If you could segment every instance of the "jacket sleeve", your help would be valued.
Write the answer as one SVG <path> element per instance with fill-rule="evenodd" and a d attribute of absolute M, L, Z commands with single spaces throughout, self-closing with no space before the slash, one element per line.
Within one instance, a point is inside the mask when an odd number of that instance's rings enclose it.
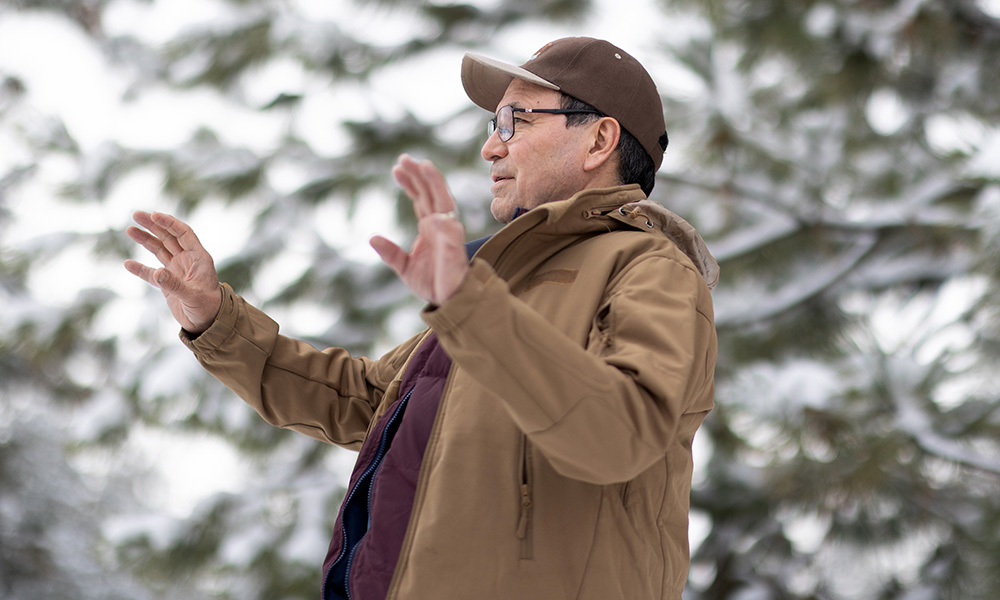
<path fill-rule="evenodd" d="M 425 310 L 423 317 L 438 333 L 440 341 L 457 364 L 499 399 L 522 431 L 561 474 L 600 485 L 632 479 L 665 455 L 670 445 L 678 442 L 678 430 L 696 427 L 712 407 L 716 338 L 708 289 L 692 266 L 665 255 L 650 255 L 627 267 L 606 291 L 604 302 L 594 320 L 589 347 L 585 349 L 558 330 L 527 304 L 511 294 L 506 284 L 486 262 L 477 259 L 458 292 L 439 307 Z"/>
<path fill-rule="evenodd" d="M 222 307 L 215 321 L 208 330 L 194 338 L 182 330 L 181 339 L 191 349 L 202 366 L 256 410 L 268 423 L 294 430 L 319 440 L 353 449 L 359 449 L 375 409 L 418 338 L 412 339 L 376 362 L 367 358 L 352 358 L 345 349 L 333 348 L 320 351 L 306 343 L 280 335 L 275 322 L 224 285 Z"/>

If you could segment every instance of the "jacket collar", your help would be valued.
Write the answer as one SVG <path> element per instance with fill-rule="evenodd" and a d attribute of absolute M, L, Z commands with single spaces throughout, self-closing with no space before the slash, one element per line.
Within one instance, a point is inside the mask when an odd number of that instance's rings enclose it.
<path fill-rule="evenodd" d="M 647 199 L 637 184 L 584 190 L 566 200 L 547 203 L 525 213 L 504 226 L 490 241 L 489 246 L 496 248 L 505 246 L 528 231 L 536 228 L 548 234 L 572 234 L 630 228 L 663 235 L 672 241 L 693 263 L 705 280 L 710 290 L 716 286 L 719 278 L 719 265 L 708 249 L 702 237 L 690 223 L 658 203 Z"/>

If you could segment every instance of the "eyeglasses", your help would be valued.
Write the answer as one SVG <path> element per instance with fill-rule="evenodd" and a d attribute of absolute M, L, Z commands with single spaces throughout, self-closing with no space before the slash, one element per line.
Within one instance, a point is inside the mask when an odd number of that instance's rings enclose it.
<path fill-rule="evenodd" d="M 500 141 L 505 142 L 509 141 L 513 137 L 515 130 L 515 121 L 513 115 L 516 112 L 532 113 L 555 114 L 582 114 L 586 113 L 604 115 L 600 111 L 585 109 L 545 109 L 515 108 L 509 105 L 505 105 L 498 110 L 494 118 L 488 122 L 488 136 L 492 136 L 493 132 L 498 132 Z"/>

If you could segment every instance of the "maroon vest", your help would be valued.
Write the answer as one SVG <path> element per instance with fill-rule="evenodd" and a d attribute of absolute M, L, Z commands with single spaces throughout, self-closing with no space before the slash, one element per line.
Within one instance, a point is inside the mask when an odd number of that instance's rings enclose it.
<path fill-rule="evenodd" d="M 451 367 L 451 361 L 432 332 L 422 344 L 408 366 L 400 388 L 400 396 L 378 421 L 363 444 L 348 487 L 348 492 L 340 509 L 324 566 L 323 600 L 384 600 L 397 562 L 410 517 L 422 459 L 434 422 L 445 382 Z"/>

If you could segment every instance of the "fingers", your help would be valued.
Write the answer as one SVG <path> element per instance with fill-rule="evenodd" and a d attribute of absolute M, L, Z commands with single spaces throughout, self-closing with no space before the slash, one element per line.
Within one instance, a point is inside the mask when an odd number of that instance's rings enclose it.
<path fill-rule="evenodd" d="M 403 154 L 392 171 L 393 176 L 413 203 L 414 211 L 419 220 L 431 214 L 433 208 L 428 195 L 418 175 L 417 163 L 410 156 Z"/>
<path fill-rule="evenodd" d="M 129 259 L 124 262 L 124 266 L 127 271 L 149 283 L 152 283 L 151 276 L 152 269 L 132 259 Z"/>
<path fill-rule="evenodd" d="M 442 173 L 429 161 L 417 161 L 408 155 L 402 154 L 392 172 L 397 181 L 414 203 L 414 210 L 419 219 L 438 213 L 448 213 L 455 210 L 455 202 L 448 189 L 446 181 Z"/>
<path fill-rule="evenodd" d="M 133 219 L 136 223 L 150 232 L 163 246 L 171 255 L 181 252 L 182 248 L 175 238 L 165 229 L 157 224 L 154 220 L 154 214 L 148 213 L 144 211 L 137 211 L 133 213 Z"/>
<path fill-rule="evenodd" d="M 155 254 L 159 253 L 157 247 L 161 246 L 172 256 L 186 250 L 203 251 L 203 246 L 191 227 L 182 221 L 168 214 L 156 212 L 151 214 L 144 211 L 136 211 L 133 216 L 134 221 L 153 235 L 149 237 L 137 236 L 127 229 L 129 236 Z M 154 235 L 159 245 L 151 243 Z M 157 256 L 163 263 L 164 257 Z M 138 228 L 128 228 L 139 232 Z M 168 261 L 169 256 L 165 257 Z"/>
<path fill-rule="evenodd" d="M 420 166 L 420 171 L 423 176 L 424 183 L 429 191 L 432 203 L 433 211 L 437 213 L 448 213 L 455 210 L 455 203 L 442 173 L 429 161 L 424 161 Z"/>
<path fill-rule="evenodd" d="M 155 269 L 147 266 L 134 260 L 129 259 L 124 262 L 124 266 L 126 270 L 155 287 L 160 288 L 162 283 L 169 277 L 169 272 L 164 269 Z"/>
<path fill-rule="evenodd" d="M 168 264 L 173 255 L 158 238 L 137 227 L 129 226 L 126 230 L 126 234 L 134 241 L 139 244 L 154 255 L 161 264 L 166 265 Z"/>
<path fill-rule="evenodd" d="M 155 269 L 133 260 L 129 259 L 124 262 L 124 266 L 126 270 L 155 287 L 160 289 L 166 294 L 182 294 L 187 293 L 189 289 L 180 278 L 173 275 L 168 269 L 164 268 Z"/>
<path fill-rule="evenodd" d="M 191 227 L 182 221 L 170 215 L 163 213 L 152 213 L 152 222 L 164 230 L 177 241 L 182 250 L 203 250 L 201 243 Z"/>

